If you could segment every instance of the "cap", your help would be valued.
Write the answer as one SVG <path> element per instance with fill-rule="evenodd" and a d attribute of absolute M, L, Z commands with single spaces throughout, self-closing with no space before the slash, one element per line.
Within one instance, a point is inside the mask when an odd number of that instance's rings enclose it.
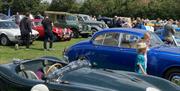
<path fill-rule="evenodd" d="M 31 91 L 49 91 L 48 87 L 46 85 L 42 84 L 38 84 L 34 86 L 31 88 Z"/>

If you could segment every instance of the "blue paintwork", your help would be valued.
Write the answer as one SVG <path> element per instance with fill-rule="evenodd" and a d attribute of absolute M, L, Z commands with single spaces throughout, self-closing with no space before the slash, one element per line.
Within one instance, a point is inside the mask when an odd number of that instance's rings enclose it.
<path fill-rule="evenodd" d="M 92 64 L 96 65 L 96 67 L 101 68 L 106 68 L 120 70 L 134 71 L 135 60 L 136 58 L 137 53 L 135 48 L 129 48 L 117 47 L 98 45 L 94 45 L 92 42 L 93 39 L 98 35 L 103 33 L 112 32 L 127 33 L 139 36 L 140 37 L 144 36 L 145 33 L 148 32 L 140 29 L 136 29 L 116 28 L 111 28 L 109 29 L 105 29 L 94 34 L 92 38 L 92 39 L 84 41 L 81 42 L 74 45 L 67 49 L 65 56 L 68 56 L 69 60 L 72 61 L 77 59 L 80 57 L 84 57 L 89 60 L 90 60 Z M 169 68 L 176 67 L 180 67 L 180 48 L 166 45 L 159 45 L 151 47 L 150 48 L 147 55 L 148 57 L 148 70 L 147 68 L 148 74 L 149 74 L 162 77 L 164 76 L 164 72 L 166 72 Z"/>

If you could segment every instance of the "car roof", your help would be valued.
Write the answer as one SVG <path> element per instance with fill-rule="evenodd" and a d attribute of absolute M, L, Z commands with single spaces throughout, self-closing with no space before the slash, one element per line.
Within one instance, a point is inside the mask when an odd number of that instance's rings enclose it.
<path fill-rule="evenodd" d="M 14 22 L 10 20 L 1 20 L 0 18 L 0 22 Z"/>
<path fill-rule="evenodd" d="M 146 32 L 148 32 L 147 30 L 132 28 L 106 28 L 108 29 L 103 29 L 103 30 L 96 33 L 95 35 L 100 34 L 98 33 L 102 33 L 105 32 L 103 33 L 108 32 L 116 32 L 123 33 L 127 33 L 135 35 L 142 37 L 143 37 Z"/>

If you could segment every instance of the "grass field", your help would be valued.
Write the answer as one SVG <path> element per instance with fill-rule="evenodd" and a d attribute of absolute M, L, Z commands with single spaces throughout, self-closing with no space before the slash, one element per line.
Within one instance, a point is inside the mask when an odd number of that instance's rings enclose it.
<path fill-rule="evenodd" d="M 16 51 L 14 46 L 0 46 L 0 64 L 7 63 L 13 61 L 11 60 L 16 58 L 21 59 L 28 59 L 37 58 L 43 56 L 51 56 L 60 57 L 58 58 L 62 57 L 62 52 L 65 47 L 68 47 L 82 40 L 85 40 L 85 38 L 76 38 L 78 39 L 73 39 L 70 41 L 54 42 L 53 47 L 56 50 L 48 51 L 44 51 L 43 48 L 43 41 L 36 41 L 30 46 L 30 50 L 25 50 L 25 46 L 20 46 L 18 50 L 17 49 Z"/>

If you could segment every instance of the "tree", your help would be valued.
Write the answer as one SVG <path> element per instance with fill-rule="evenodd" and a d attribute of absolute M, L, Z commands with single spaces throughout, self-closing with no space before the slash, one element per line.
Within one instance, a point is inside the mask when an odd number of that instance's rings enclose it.
<path fill-rule="evenodd" d="M 30 12 L 34 14 L 35 13 L 39 12 L 40 10 L 39 11 L 41 4 L 41 0 L 15 0 L 12 5 L 13 9 L 12 7 L 14 13 L 17 12 L 21 12 L 25 13 L 26 12 Z"/>
<path fill-rule="evenodd" d="M 51 4 L 48 10 L 55 11 L 59 11 L 68 12 L 73 11 L 74 6 L 75 7 L 77 8 L 79 7 L 75 6 L 75 2 L 76 4 L 75 0 L 52 0 Z"/>

